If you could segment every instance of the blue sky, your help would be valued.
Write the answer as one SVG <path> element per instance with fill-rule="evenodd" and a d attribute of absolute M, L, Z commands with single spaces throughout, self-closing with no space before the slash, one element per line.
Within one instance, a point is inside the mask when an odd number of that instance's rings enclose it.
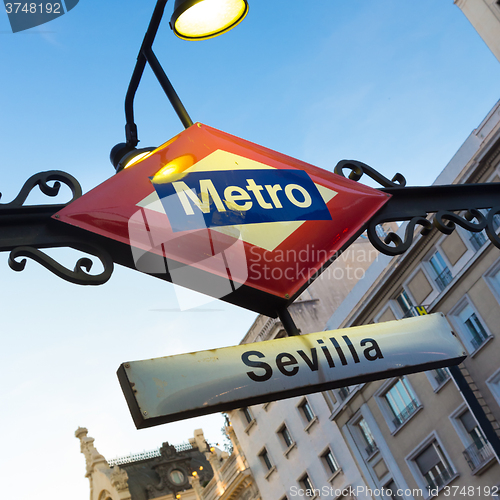
<path fill-rule="evenodd" d="M 251 1 L 247 19 L 227 35 L 203 42 L 178 41 L 163 21 L 154 49 L 193 119 L 331 171 L 340 159 L 355 159 L 367 163 L 391 178 L 399 170 L 413 186 L 430 184 L 499 98 L 500 65 L 452 0 L 377 0 L 318 0 L 310 4 L 291 0 Z M 135 431 L 114 373 L 121 362 L 237 344 L 253 321 L 254 314 L 215 301 L 198 310 L 175 312 L 176 300 L 171 285 L 126 269 L 117 269 L 109 283 L 101 287 L 80 287 L 63 282 L 32 261 L 21 274 L 7 267 L 7 253 L 0 258 L 2 289 L 2 346 L 0 363 L 4 385 L 0 422 L 3 450 L 0 468 L 10 481 L 2 483 L 4 497 L 83 500 L 89 497 L 83 458 L 73 432 L 79 426 L 87 426 L 100 452 L 108 458 L 155 448 L 166 440 L 176 444 L 188 439 L 196 427 L 204 427 L 210 440 L 217 441 L 222 420 L 218 417 Z M 27 178 L 38 171 L 55 169 L 67 171 L 80 180 L 85 192 L 114 174 L 108 158 L 111 147 L 124 139 L 123 99 L 142 39 L 155 3 L 149 0 L 81 0 L 71 12 L 45 25 L 12 35 L 6 14 L 0 13 L 0 140 L 2 147 L 0 186 L 3 203 L 13 199 Z M 183 128 L 148 69 L 136 97 L 136 117 L 142 146 L 161 145 Z M 31 462 L 29 478 L 23 468 Z M 77 260 L 63 252 L 69 263 Z M 167 21 L 173 6 L 167 5 Z"/>

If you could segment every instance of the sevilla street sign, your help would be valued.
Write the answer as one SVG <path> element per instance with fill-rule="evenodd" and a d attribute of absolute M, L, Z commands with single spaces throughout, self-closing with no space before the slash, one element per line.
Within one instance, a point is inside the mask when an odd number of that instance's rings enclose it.
<path fill-rule="evenodd" d="M 143 428 L 192 417 L 305 394 L 426 370 L 459 364 L 466 356 L 463 347 L 451 330 L 448 322 L 441 313 L 407 319 L 278 339 L 256 343 L 139 361 L 123 363 L 118 370 L 118 377 L 137 428 Z"/>
<path fill-rule="evenodd" d="M 321 271 L 364 230 L 367 222 L 391 198 L 388 194 L 201 124 L 197 123 L 66 207 L 54 216 L 58 220 L 127 246 L 137 269 L 204 293 L 273 317 L 296 298 Z"/>

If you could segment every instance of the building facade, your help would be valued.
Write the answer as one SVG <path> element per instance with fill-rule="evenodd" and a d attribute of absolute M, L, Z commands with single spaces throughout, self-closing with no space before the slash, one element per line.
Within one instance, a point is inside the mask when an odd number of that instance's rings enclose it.
<path fill-rule="evenodd" d="M 408 499 L 470 494 L 476 498 L 494 496 L 500 486 L 500 466 L 499 459 L 447 369 L 440 369 L 349 387 L 349 397 L 336 405 L 331 417 L 341 431 L 364 478 L 372 489 L 389 488 L 400 493 L 392 497 Z M 453 233 L 445 235 L 436 231 L 425 237 L 417 236 L 409 251 L 391 261 L 388 266 L 374 266 L 371 280 L 359 284 L 347 300 L 352 306 L 338 309 L 326 325 L 331 329 L 393 320 L 416 315 L 423 311 L 444 313 L 468 354 L 460 369 L 496 434 L 500 436 L 500 253 L 483 232 L 471 233 L 458 225 Z M 437 180 L 436 184 L 461 183 L 500 182 L 500 104 L 498 102 L 483 122 L 470 136 Z M 498 215 L 493 219 L 498 233 L 500 222 Z"/>
<path fill-rule="evenodd" d="M 372 498 L 363 494 L 366 484 L 339 429 L 329 420 L 338 396 L 330 391 L 324 395 L 319 393 L 258 405 L 229 412 L 230 420 L 254 476 L 263 500 L 280 500 L 301 497 L 314 490 L 329 498 Z M 379 255 L 366 238 L 360 238 L 325 271 L 288 309 L 302 334 L 322 331 L 332 313 L 342 302 L 357 281 L 363 279 L 367 268 Z M 286 333 L 280 320 L 259 315 L 241 343 L 249 343 L 283 337 Z"/>
<path fill-rule="evenodd" d="M 232 429 L 228 424 L 225 431 L 231 442 L 232 450 L 231 455 L 209 445 L 206 441 L 201 429 L 196 430 L 189 442 L 178 446 L 173 446 L 166 442 L 159 449 L 119 458 L 107 460 L 98 452 L 94 445 L 94 439 L 89 436 L 86 428 L 78 428 L 74 435 L 80 440 L 81 451 L 86 461 L 86 472 L 90 485 L 90 500 L 252 500 L 260 500 L 259 491 Z"/>
<path fill-rule="evenodd" d="M 454 0 L 454 2 L 462 11 L 492 52 L 500 62 L 500 0 Z"/>
<path fill-rule="evenodd" d="M 447 369 L 439 369 L 245 408 L 230 412 L 231 421 L 264 500 L 300 497 L 400 499 L 432 498 L 436 496 L 494 496 L 500 486 L 500 465 L 498 459 Z M 471 233 L 459 227 L 448 236 L 436 231 L 425 237 L 416 236 L 413 246 L 404 255 L 393 258 L 379 255 L 363 272 L 362 279 L 346 282 L 344 290 L 332 301 L 332 293 L 339 293 L 338 283 L 317 282 L 289 309 L 302 334 L 324 329 L 325 313 L 330 308 L 336 312 L 325 323 L 328 330 L 404 318 L 424 312 L 443 312 L 469 355 L 460 369 L 495 432 L 500 436 L 500 285 L 500 252 L 482 232 Z M 466 141 L 437 179 L 435 184 L 500 182 L 500 101 Z M 280 321 L 259 316 L 242 341 L 246 343 L 286 336 Z"/>

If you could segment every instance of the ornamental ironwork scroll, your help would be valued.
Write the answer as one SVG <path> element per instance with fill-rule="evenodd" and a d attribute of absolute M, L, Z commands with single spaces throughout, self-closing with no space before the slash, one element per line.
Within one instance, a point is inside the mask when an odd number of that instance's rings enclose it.
<path fill-rule="evenodd" d="M 0 251 L 10 251 L 8 262 L 12 270 L 19 271 L 25 270 L 26 262 L 26 257 L 34 260 L 56 275 L 69 282 L 82 285 L 99 285 L 108 281 L 113 271 L 113 260 L 107 251 L 98 245 L 60 228 L 55 221 L 51 220 L 51 216 L 82 195 L 82 190 L 78 181 L 70 174 L 60 171 L 48 171 L 33 175 L 25 182 L 15 199 L 8 203 L 0 203 Z M 69 247 L 90 254 L 98 259 L 102 263 L 103 271 L 96 275 L 89 274 L 93 264 L 92 258 L 84 257 L 78 259 L 73 270 L 67 268 L 39 249 Z M 28 197 L 37 186 L 44 195 L 51 197 L 57 197 L 63 184 L 70 189 L 72 196 L 68 202 L 61 204 L 25 205 Z"/>
<path fill-rule="evenodd" d="M 367 235 L 373 246 L 382 253 L 392 256 L 403 254 L 410 248 L 414 240 L 417 225 L 421 227 L 420 235 L 426 236 L 434 228 L 445 234 L 450 234 L 455 230 L 457 225 L 475 234 L 483 231 L 496 248 L 500 248 L 500 238 L 497 233 L 500 210 L 500 183 L 443 185 L 435 185 L 427 187 L 406 187 L 406 180 L 402 174 L 398 173 L 390 180 L 375 170 L 362 162 L 350 160 L 341 160 L 334 169 L 335 173 L 345 177 L 343 170 L 347 169 L 351 171 L 348 177 L 356 182 L 366 175 L 382 186 L 380 190 L 393 195 L 388 203 L 368 222 Z M 376 227 L 389 222 L 407 222 L 403 236 L 390 232 L 381 236 Z"/>

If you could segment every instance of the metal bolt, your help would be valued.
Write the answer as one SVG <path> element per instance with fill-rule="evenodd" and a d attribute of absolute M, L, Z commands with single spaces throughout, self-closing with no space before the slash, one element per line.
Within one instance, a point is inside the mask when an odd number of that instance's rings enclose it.
<path fill-rule="evenodd" d="M 128 363 L 127 362 L 124 366 L 126 367 L 124 368 L 130 368 L 130 364 Z"/>
<path fill-rule="evenodd" d="M 148 412 L 147 411 L 143 411 L 143 415 L 146 416 L 147 416 Z"/>
<path fill-rule="evenodd" d="M 289 293 L 285 294 L 285 298 L 288 299 L 289 298 L 289 294 L 287 294 Z"/>
<path fill-rule="evenodd" d="M 56 214 L 54 217 L 57 219 L 61 218 L 60 217 L 60 215 Z"/>

